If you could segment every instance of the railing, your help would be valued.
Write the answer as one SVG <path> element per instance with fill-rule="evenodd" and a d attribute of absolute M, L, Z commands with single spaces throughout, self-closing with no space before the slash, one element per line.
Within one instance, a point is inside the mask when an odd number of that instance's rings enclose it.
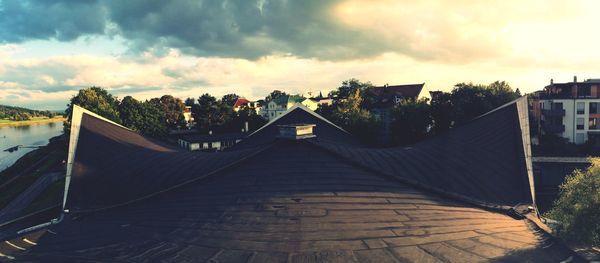
<path fill-rule="evenodd" d="M 547 133 L 552 133 L 556 134 L 557 133 L 561 133 L 565 131 L 565 126 L 561 124 L 543 124 L 542 127 L 543 131 Z"/>
<path fill-rule="evenodd" d="M 565 116 L 565 110 L 563 109 L 554 109 L 548 110 L 545 109 L 541 111 L 544 116 L 552 117 L 553 116 L 561 117 Z"/>

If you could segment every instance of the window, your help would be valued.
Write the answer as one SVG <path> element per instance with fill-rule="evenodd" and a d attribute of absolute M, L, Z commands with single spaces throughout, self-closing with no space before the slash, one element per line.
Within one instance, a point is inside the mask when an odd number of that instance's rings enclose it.
<path fill-rule="evenodd" d="M 585 87 L 580 87 L 579 90 L 579 96 L 587 97 L 591 96 L 591 87 L 589 86 L 583 86 Z"/>
<path fill-rule="evenodd" d="M 589 105 L 589 113 L 592 114 L 597 114 L 598 112 L 598 104 L 600 103 L 594 102 L 590 102 Z"/>
<path fill-rule="evenodd" d="M 600 129 L 600 119 L 598 118 L 589 118 L 588 127 L 588 129 L 593 130 L 595 130 Z"/>
<path fill-rule="evenodd" d="M 555 110 L 559 110 L 563 109 L 563 103 L 561 102 L 557 102 L 552 104 L 553 108 L 551 108 Z"/>
<path fill-rule="evenodd" d="M 577 133 L 576 135 L 576 139 L 575 143 L 578 144 L 583 144 L 585 141 L 584 134 L 582 133 Z"/>
<path fill-rule="evenodd" d="M 585 102 L 577 102 L 577 114 L 584 114 L 585 112 Z"/>
<path fill-rule="evenodd" d="M 576 129 L 578 130 L 582 130 L 586 129 L 584 127 L 584 118 L 577 118 L 576 123 Z"/>

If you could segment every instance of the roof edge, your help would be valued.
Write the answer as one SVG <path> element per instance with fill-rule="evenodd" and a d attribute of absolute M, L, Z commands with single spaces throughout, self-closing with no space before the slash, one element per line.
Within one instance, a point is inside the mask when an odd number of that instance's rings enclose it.
<path fill-rule="evenodd" d="M 70 182 L 71 177 L 73 168 L 79 136 L 81 124 L 83 118 L 83 114 L 86 114 L 104 121 L 120 127 L 131 131 L 132 130 L 113 121 L 103 117 L 78 105 L 74 104 L 71 117 L 71 122 L 69 142 L 68 151 L 67 162 L 67 166 L 65 180 L 65 187 L 63 199 L 62 208 L 64 210 L 66 204 Z"/>
<path fill-rule="evenodd" d="M 246 138 L 248 138 L 252 136 L 256 133 L 265 128 L 271 125 L 278 120 L 282 118 L 293 111 L 297 109 L 300 109 L 305 111 L 312 115 L 342 131 L 347 134 L 351 134 L 345 130 L 337 125 L 328 120 L 300 103 L 296 103 L 294 106 L 289 109 L 283 114 L 278 116 L 257 130 L 248 135 Z"/>

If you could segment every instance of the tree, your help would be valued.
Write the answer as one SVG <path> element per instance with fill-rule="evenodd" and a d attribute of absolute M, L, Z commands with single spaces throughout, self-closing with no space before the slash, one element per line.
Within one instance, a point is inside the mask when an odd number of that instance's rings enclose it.
<path fill-rule="evenodd" d="M 437 135 L 442 133 L 446 131 L 452 127 L 453 121 L 453 112 L 454 108 L 452 102 L 452 95 L 449 93 L 441 92 L 437 95 L 432 97 L 431 106 L 431 117 L 433 126 L 432 129 L 433 134 Z"/>
<path fill-rule="evenodd" d="M 237 99 L 241 97 L 240 96 L 236 94 L 232 93 L 233 94 L 227 94 L 222 97 L 221 102 L 226 105 L 232 107 L 233 107 Z"/>
<path fill-rule="evenodd" d="M 190 107 L 194 105 L 195 103 L 195 99 L 193 98 L 188 97 L 185 101 L 186 102 L 184 102 L 186 106 L 190 106 Z"/>
<path fill-rule="evenodd" d="M 338 103 L 334 108 L 332 112 L 331 120 L 342 127 L 360 140 L 366 143 L 371 144 L 375 143 L 376 139 L 376 133 L 380 125 L 369 111 L 361 107 L 362 101 L 361 94 L 361 90 L 357 89 L 353 94 L 346 99 Z"/>
<path fill-rule="evenodd" d="M 264 100 L 268 102 L 274 100 L 282 96 L 288 95 L 287 94 L 287 93 L 277 90 L 273 90 Z"/>
<path fill-rule="evenodd" d="M 170 95 L 164 95 L 159 98 L 154 98 L 149 101 L 164 112 L 165 118 L 168 128 L 175 129 L 180 127 L 186 124 L 183 114 L 185 108 L 185 104 L 181 100 Z"/>
<path fill-rule="evenodd" d="M 240 132 L 242 128 L 245 128 L 245 123 L 248 122 L 248 131 L 244 131 L 247 132 L 254 131 L 265 125 L 268 121 L 264 118 L 256 113 L 255 109 L 243 106 L 237 113 L 232 115 L 232 117 L 218 129 L 221 132 Z"/>
<path fill-rule="evenodd" d="M 194 105 L 192 109 L 192 113 L 197 123 L 203 128 L 208 129 L 222 125 L 226 123 L 232 119 L 235 114 L 231 106 L 226 105 L 221 101 L 217 101 L 215 97 L 214 97 L 209 94 L 203 94 L 198 100 L 198 104 Z"/>
<path fill-rule="evenodd" d="M 585 171 L 575 170 L 572 175 L 568 176 L 560 187 L 560 193 L 551 210 L 547 212 L 544 216 L 558 221 L 561 226 L 557 229 L 557 234 L 566 240 L 587 245 L 596 246 L 600 245 L 600 159 L 592 159 L 592 165 Z"/>
<path fill-rule="evenodd" d="M 360 95 L 365 93 L 363 91 L 373 86 L 370 82 L 361 82 L 357 79 L 351 78 L 351 79 L 343 81 L 341 86 L 339 87 L 335 90 L 330 93 L 330 96 L 336 97 L 339 99 L 344 99 L 354 95 L 355 94 L 357 90 L 361 91 Z"/>
<path fill-rule="evenodd" d="M 73 105 L 78 105 L 99 115 L 115 122 L 120 123 L 118 108 L 119 103 L 118 99 L 110 94 L 103 88 L 94 86 L 89 88 L 79 90 L 78 94 L 71 98 L 70 102 L 67 106 L 65 112 L 67 119 L 64 124 L 64 129 L 66 134 L 69 134 L 71 122 Z"/>
<path fill-rule="evenodd" d="M 451 93 L 451 99 L 454 110 L 453 111 L 453 119 L 456 124 L 464 123 L 471 120 L 476 117 L 502 105 L 518 98 L 520 96 L 515 92 L 513 92 L 509 84 L 503 81 L 497 81 L 487 85 L 469 83 L 457 83 Z"/>
<path fill-rule="evenodd" d="M 432 126 L 431 107 L 428 103 L 428 99 L 416 100 L 407 99 L 401 101 L 392 111 L 392 117 L 393 121 L 391 125 L 392 135 L 392 141 L 396 144 L 404 145 L 405 144 L 411 144 L 423 140 L 428 136 Z"/>
<path fill-rule="evenodd" d="M 125 96 L 119 105 L 119 115 L 123 125 L 127 127 L 135 130 L 139 130 L 143 118 L 142 111 L 142 103 L 130 96 Z"/>
<path fill-rule="evenodd" d="M 142 121 L 139 125 L 138 129 L 142 134 L 149 135 L 155 137 L 165 137 L 168 133 L 167 121 L 165 120 L 165 116 L 161 109 L 154 104 L 149 102 L 150 101 L 146 101 L 141 104 L 141 108 L 140 112 L 143 116 Z"/>
<path fill-rule="evenodd" d="M 162 137 L 166 136 L 168 132 L 167 123 L 165 119 L 165 115 L 159 107 L 154 103 L 150 103 L 149 101 L 143 102 L 139 102 L 130 96 L 126 96 L 121 102 L 119 106 L 119 112 L 123 125 L 139 132 L 142 134 L 157 137 Z"/>

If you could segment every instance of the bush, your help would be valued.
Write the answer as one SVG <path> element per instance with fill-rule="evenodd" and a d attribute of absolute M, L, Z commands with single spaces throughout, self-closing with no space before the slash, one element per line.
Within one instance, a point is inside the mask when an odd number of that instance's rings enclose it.
<path fill-rule="evenodd" d="M 596 246 L 600 245 L 600 159 L 592 159 L 592 165 L 585 171 L 575 170 L 572 175 L 568 176 L 560 187 L 560 193 L 551 210 L 543 216 L 556 220 L 560 223 L 560 229 L 557 229 L 557 234 L 566 240 L 577 243 Z"/>

